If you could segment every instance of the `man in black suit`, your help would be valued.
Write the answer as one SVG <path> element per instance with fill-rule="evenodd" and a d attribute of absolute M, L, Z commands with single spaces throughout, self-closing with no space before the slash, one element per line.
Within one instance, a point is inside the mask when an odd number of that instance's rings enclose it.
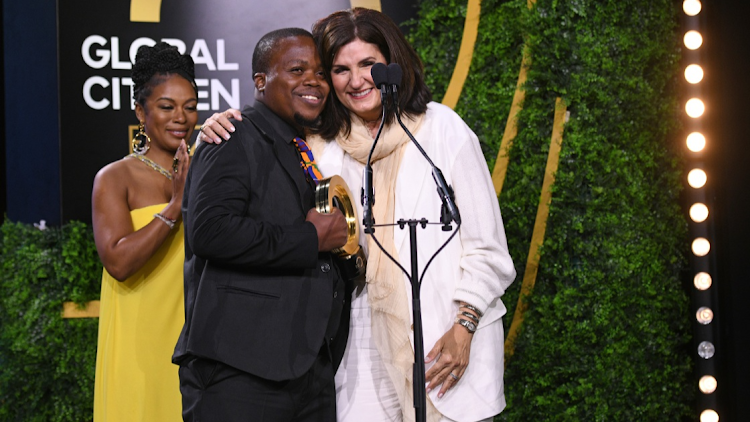
<path fill-rule="evenodd" d="M 304 136 L 304 129 L 317 123 L 329 90 L 312 36 L 305 30 L 293 28 L 274 31 L 262 37 L 254 51 L 253 64 L 256 103 L 243 109 L 241 121 L 231 121 L 237 129 L 230 140 L 219 145 L 203 145 L 197 149 L 186 180 L 183 207 L 185 230 L 185 323 L 172 360 L 179 365 L 184 421 L 318 421 L 335 422 L 335 389 L 332 376 L 341 357 L 333 354 L 334 342 L 345 341 L 349 324 L 340 324 L 345 297 L 344 284 L 329 251 L 346 243 L 346 222 L 340 211 L 322 215 L 313 209 L 315 182 L 302 170 L 300 152 L 293 139 Z"/>

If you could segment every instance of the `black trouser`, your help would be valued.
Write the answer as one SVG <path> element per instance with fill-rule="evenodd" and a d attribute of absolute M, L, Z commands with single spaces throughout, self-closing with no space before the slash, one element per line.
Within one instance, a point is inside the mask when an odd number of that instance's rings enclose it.
<path fill-rule="evenodd" d="M 217 361 L 199 358 L 191 360 L 179 368 L 180 385 L 183 407 L 183 418 L 186 422 L 334 422 L 336 418 L 334 372 L 327 352 L 322 351 L 309 371 L 297 379 L 286 381 L 270 381 L 241 371 Z"/>

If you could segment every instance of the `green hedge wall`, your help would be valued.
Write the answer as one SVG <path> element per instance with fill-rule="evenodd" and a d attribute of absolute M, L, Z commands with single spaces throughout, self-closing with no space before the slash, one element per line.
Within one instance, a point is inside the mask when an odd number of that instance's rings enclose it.
<path fill-rule="evenodd" d="M 565 130 L 536 286 L 516 348 L 505 376 L 508 407 L 496 421 L 558 420 L 575 421 L 694 420 L 689 303 L 682 280 L 687 261 L 686 222 L 679 203 L 681 158 L 678 136 L 680 116 L 678 94 L 680 51 L 676 2 L 665 0 L 541 0 L 529 11 L 526 0 L 484 0 L 482 6 L 479 34 L 468 80 L 456 109 L 477 133 L 492 169 L 503 133 L 519 71 L 524 41 L 528 45 L 532 62 L 525 90 L 526 99 L 519 117 L 519 132 L 509 152 L 510 164 L 500 201 L 510 248 L 519 276 L 504 300 L 509 309 L 505 324 L 510 325 L 524 272 L 550 142 L 555 97 L 563 97 L 571 114 Z M 418 20 L 410 24 L 410 37 L 427 66 L 430 85 L 439 100 L 445 91 L 457 56 L 467 3 L 459 0 L 422 0 Z"/>
<path fill-rule="evenodd" d="M 10 222 L 5 220 L 0 231 L 0 421 L 68 421 L 83 422 L 92 420 L 93 392 L 98 319 L 61 319 L 63 302 L 72 300 L 81 303 L 99 298 L 102 268 L 95 250 L 91 228 L 81 223 L 72 223 L 59 228 L 38 229 L 33 226 Z"/>

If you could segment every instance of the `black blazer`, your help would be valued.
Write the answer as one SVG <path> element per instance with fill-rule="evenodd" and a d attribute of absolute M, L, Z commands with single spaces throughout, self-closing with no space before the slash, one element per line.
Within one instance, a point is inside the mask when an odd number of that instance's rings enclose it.
<path fill-rule="evenodd" d="M 196 149 L 187 177 L 182 209 L 185 233 L 185 323 L 172 358 L 175 363 L 187 362 L 192 356 L 216 360 L 248 373 L 272 380 L 284 380 L 296 378 L 305 374 L 324 345 L 338 352 L 331 358 L 337 368 L 348 332 L 348 314 L 340 325 L 346 298 L 343 281 L 329 253 L 318 253 L 316 228 L 305 220 L 306 212 L 314 206 L 314 186 L 300 167 L 299 153 L 291 141 L 297 135 L 293 129 L 260 102 L 253 107 L 245 106 L 242 122 L 232 121 L 236 129 L 231 139 L 218 145 L 205 144 Z"/>

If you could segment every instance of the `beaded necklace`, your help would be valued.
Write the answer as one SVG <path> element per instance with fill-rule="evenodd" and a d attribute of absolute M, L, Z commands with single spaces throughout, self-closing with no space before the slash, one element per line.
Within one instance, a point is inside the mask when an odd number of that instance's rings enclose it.
<path fill-rule="evenodd" d="M 143 155 L 140 155 L 135 153 L 131 153 L 126 157 L 133 157 L 141 161 L 153 169 L 160 173 L 166 177 L 170 180 L 172 180 L 172 176 L 170 172 L 152 160 Z"/>

